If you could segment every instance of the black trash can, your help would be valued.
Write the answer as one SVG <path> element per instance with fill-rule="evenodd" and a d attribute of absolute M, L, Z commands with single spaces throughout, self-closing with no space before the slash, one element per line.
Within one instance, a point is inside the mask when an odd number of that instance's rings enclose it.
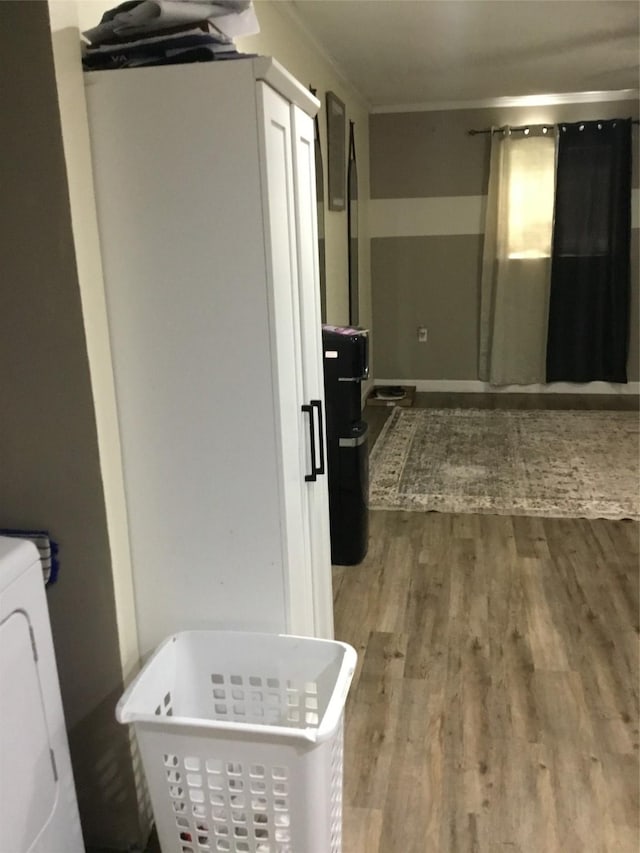
<path fill-rule="evenodd" d="M 368 426 L 361 418 L 361 380 L 368 377 L 368 333 L 364 330 L 347 327 L 323 326 L 323 342 L 329 503 L 332 564 L 338 565 L 356 565 L 366 556 L 368 544 Z"/>

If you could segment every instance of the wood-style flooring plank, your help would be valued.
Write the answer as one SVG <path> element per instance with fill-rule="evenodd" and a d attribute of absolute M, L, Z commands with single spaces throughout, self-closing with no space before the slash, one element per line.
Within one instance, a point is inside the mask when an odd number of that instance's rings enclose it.
<path fill-rule="evenodd" d="M 343 800 L 346 804 L 362 808 L 382 809 L 385 803 L 389 784 L 389 771 L 394 751 L 394 737 L 400 713 L 403 679 L 372 675 L 367 675 L 363 673 L 352 695 L 352 699 L 346 713 L 345 728 L 345 737 L 349 747 L 349 760 L 345 760 Z M 358 713 L 358 708 L 365 708 L 367 713 Z"/>
<path fill-rule="evenodd" d="M 444 750 L 443 751 L 444 694 L 432 691 L 428 680 L 407 678 L 403 681 L 400 714 L 394 737 L 393 759 L 390 766 L 389 786 L 385 805 L 380 846 L 380 851 L 397 850 L 406 853 L 421 853 L 430 848 L 437 849 L 440 832 Z"/>
<path fill-rule="evenodd" d="M 383 853 L 380 844 L 380 839 L 382 827 L 382 814 L 381 810 L 358 808 L 348 806 L 344 808 L 342 853 L 360 853 L 365 850 L 369 853 Z"/>

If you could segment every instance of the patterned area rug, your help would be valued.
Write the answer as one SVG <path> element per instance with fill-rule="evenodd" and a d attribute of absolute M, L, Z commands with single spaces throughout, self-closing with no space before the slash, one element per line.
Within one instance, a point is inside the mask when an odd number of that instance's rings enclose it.
<path fill-rule="evenodd" d="M 479 410 L 475 409 L 405 409 L 397 407 L 387 421 L 373 449 L 370 460 L 370 509 L 380 509 L 615 519 L 640 518 L 639 420 L 636 412 Z"/>

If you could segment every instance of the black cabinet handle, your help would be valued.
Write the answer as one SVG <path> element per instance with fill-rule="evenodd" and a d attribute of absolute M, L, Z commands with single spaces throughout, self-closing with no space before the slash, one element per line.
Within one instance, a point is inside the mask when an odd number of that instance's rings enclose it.
<path fill-rule="evenodd" d="M 305 482 L 316 481 L 316 466 L 315 462 L 316 458 L 315 447 L 315 434 L 314 423 L 313 406 L 308 404 L 303 404 L 301 407 L 302 412 L 309 414 L 309 432 L 310 440 L 311 458 L 312 474 L 305 474 Z"/>
<path fill-rule="evenodd" d="M 322 411 L 322 400 L 311 400 L 311 406 L 318 411 L 318 425 L 319 447 L 320 465 L 314 468 L 314 473 L 317 475 L 325 475 L 325 461 L 324 438 L 324 429 Z M 314 459 L 314 466 L 315 466 L 315 457 Z"/>

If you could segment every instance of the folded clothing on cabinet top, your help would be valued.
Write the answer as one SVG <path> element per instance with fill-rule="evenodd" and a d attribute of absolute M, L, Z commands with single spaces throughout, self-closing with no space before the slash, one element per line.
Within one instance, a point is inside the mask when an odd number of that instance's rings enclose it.
<path fill-rule="evenodd" d="M 245 55 L 239 53 L 232 43 L 199 30 L 186 34 L 182 33 L 148 40 L 138 40 L 128 43 L 102 45 L 95 50 L 90 48 L 85 51 L 82 59 L 84 70 L 101 70 L 158 65 L 179 62 L 207 61 L 236 58 Z"/>
<path fill-rule="evenodd" d="M 202 21 L 210 21 L 222 35 L 230 39 L 259 32 L 259 27 L 251 0 L 167 0 L 130 0 L 104 13 L 98 25 L 83 32 L 83 36 L 93 45 L 99 44 L 117 38 L 130 38 L 150 35 L 169 28 L 186 28 Z"/>
<path fill-rule="evenodd" d="M 103 14 L 100 24 L 82 33 L 91 44 L 83 46 L 83 66 L 85 70 L 97 70 L 229 59 L 245 56 L 237 51 L 233 42 L 233 37 L 260 32 L 251 0 L 134 0 L 130 0 Z"/>

